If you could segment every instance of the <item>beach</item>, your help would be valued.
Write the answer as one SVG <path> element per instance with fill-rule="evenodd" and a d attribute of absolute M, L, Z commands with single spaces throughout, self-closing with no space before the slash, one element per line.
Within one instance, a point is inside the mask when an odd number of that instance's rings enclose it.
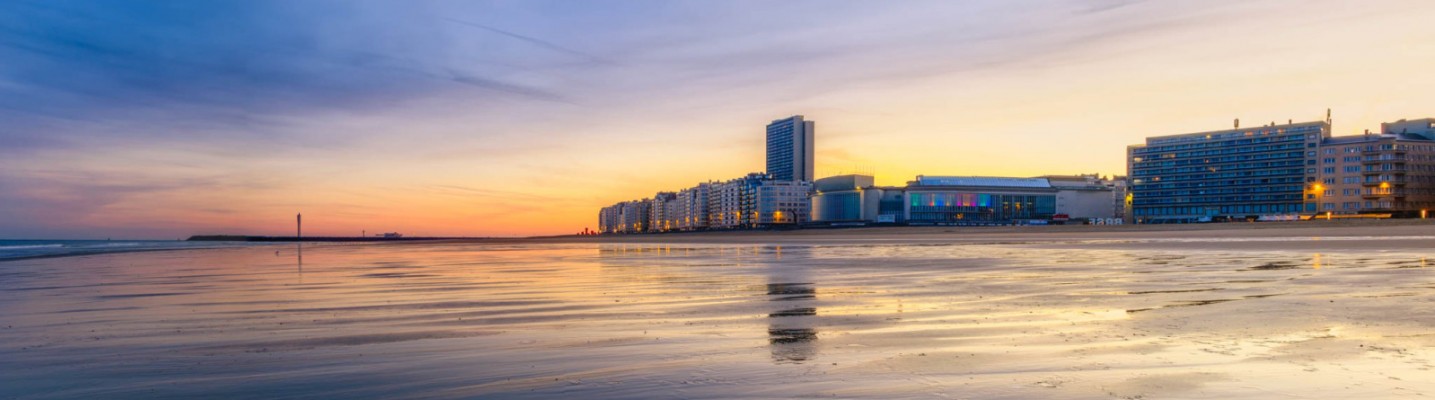
<path fill-rule="evenodd" d="M 1435 395 L 1429 371 L 1435 366 L 1435 225 L 1416 220 L 1165 226 L 937 227 L 706 233 L 398 243 L 310 243 L 106 254 L 0 261 L 0 398 L 556 398 L 1073 398 L 1077 399 L 1408 398 Z"/>

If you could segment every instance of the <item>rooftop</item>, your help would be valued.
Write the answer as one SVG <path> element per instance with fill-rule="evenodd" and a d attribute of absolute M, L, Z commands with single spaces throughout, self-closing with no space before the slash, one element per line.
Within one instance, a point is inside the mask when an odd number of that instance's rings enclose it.
<path fill-rule="evenodd" d="M 971 186 L 994 187 L 1041 188 L 1051 188 L 1049 181 L 1043 178 L 984 177 L 978 176 L 925 176 L 919 175 L 916 180 L 909 186 Z"/>
<path fill-rule="evenodd" d="M 1288 133 L 1287 130 L 1297 130 L 1305 128 L 1326 127 L 1330 126 L 1324 121 L 1306 122 L 1246 127 L 1203 132 L 1147 137 L 1144 144 L 1133 145 L 1127 147 L 1134 148 L 1139 148 L 1152 145 L 1163 145 L 1206 140 L 1224 140 L 1250 136 Z"/>

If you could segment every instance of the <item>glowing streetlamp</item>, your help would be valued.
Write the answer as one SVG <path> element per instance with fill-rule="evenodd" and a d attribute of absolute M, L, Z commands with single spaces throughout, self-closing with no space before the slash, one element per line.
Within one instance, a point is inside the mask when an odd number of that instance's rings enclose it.
<path fill-rule="evenodd" d="M 1320 201 L 1322 199 L 1323 191 L 1323 185 L 1319 183 L 1316 183 L 1311 186 L 1311 194 L 1315 201 L 1315 210 L 1316 214 L 1313 214 L 1312 219 L 1316 218 L 1319 214 L 1319 209 L 1321 204 Z M 1327 218 L 1329 221 L 1329 210 L 1327 213 Z"/>

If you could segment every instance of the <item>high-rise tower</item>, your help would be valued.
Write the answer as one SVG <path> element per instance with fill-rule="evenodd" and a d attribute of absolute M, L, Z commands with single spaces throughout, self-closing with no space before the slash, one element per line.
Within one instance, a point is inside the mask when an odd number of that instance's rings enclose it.
<path fill-rule="evenodd" d="M 797 115 L 788 118 L 775 120 L 766 127 L 766 168 L 772 179 L 782 181 L 814 181 L 814 121 L 805 121 L 803 116 Z"/>

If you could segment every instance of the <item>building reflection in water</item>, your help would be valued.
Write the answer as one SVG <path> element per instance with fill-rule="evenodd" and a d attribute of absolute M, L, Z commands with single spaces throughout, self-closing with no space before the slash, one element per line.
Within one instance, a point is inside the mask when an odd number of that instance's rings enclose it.
<path fill-rule="evenodd" d="M 771 355 L 775 363 L 801 363 L 812 359 L 816 352 L 817 331 L 815 325 L 817 321 L 816 294 L 815 284 L 811 283 L 805 266 L 779 262 L 768 265 L 768 282 L 766 286 L 767 301 L 773 305 L 772 312 L 768 314 L 768 332 Z M 781 248 L 777 247 L 776 252 L 780 254 Z"/>
<path fill-rule="evenodd" d="M 303 253 L 302 242 L 296 244 L 296 252 L 297 258 L 296 258 L 299 283 L 302 284 L 303 282 Z"/>

